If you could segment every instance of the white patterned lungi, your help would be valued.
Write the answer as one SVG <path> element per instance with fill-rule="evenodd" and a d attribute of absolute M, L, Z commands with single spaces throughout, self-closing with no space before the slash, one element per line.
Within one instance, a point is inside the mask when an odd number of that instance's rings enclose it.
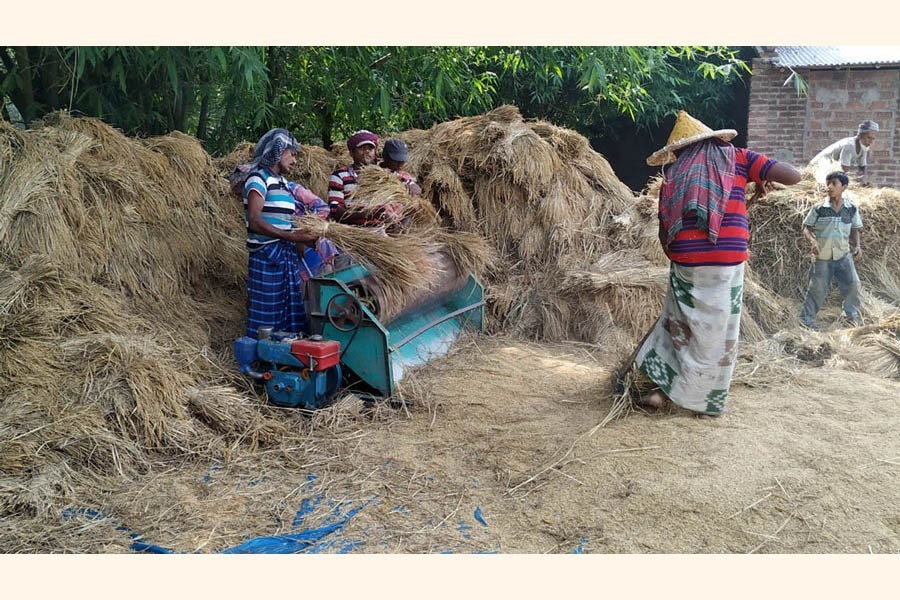
<path fill-rule="evenodd" d="M 636 359 L 637 367 L 677 405 L 695 412 L 716 415 L 724 411 L 737 354 L 744 273 L 744 265 L 730 266 L 684 266 L 671 263 L 669 285 L 662 313 L 654 328 L 639 350 Z"/>

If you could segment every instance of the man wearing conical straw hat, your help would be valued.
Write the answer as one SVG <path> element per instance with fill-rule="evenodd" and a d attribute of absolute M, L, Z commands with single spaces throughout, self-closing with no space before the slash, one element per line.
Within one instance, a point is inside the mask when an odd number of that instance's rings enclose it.
<path fill-rule="evenodd" d="M 749 227 L 744 189 L 748 181 L 754 181 L 763 194 L 769 181 L 789 185 L 800 182 L 800 173 L 793 167 L 747 149 L 734 147 L 729 141 L 738 133 L 733 129 L 713 130 L 681 110 L 666 145 L 646 159 L 648 164 L 662 166 L 663 181 L 659 198 L 659 239 L 670 261 L 669 284 L 661 315 L 636 352 L 634 365 L 657 387 L 634 402 L 648 408 L 661 408 L 670 402 L 701 415 L 717 415 L 725 410 L 737 349 L 745 262 L 748 258 Z"/>

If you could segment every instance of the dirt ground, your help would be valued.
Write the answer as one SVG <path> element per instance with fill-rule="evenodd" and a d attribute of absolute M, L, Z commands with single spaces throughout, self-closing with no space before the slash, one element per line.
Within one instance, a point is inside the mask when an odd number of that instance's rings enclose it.
<path fill-rule="evenodd" d="M 322 535 L 301 549 L 306 552 L 363 553 L 897 553 L 900 547 L 900 438 L 897 434 L 900 382 L 854 372 L 795 364 L 760 370 L 750 345 L 744 345 L 726 415 L 702 420 L 678 409 L 655 414 L 637 411 L 597 429 L 610 410 L 609 369 L 622 358 L 588 345 L 531 343 L 502 337 L 477 337 L 462 340 L 452 354 L 415 373 L 403 386 L 417 400 L 408 408 L 377 407 L 372 414 L 349 401 L 314 419 L 323 419 L 289 461 L 283 453 L 236 454 L 217 463 L 165 465 L 157 472 L 107 497 L 104 520 L 82 514 L 71 517 L 57 534 L 79 537 L 91 552 L 129 552 L 133 536 L 176 552 L 220 552 L 252 538 L 315 531 Z"/>

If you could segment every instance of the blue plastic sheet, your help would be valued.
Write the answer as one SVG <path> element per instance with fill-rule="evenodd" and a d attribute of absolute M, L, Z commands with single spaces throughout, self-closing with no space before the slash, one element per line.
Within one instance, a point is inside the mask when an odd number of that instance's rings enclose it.
<path fill-rule="evenodd" d="M 305 498 L 301 501 L 301 506 L 294 518 L 292 525 L 292 529 L 297 529 L 302 526 L 305 516 L 309 514 L 320 504 L 323 497 L 319 496 L 313 499 Z"/>
<path fill-rule="evenodd" d="M 332 548 L 337 542 L 332 540 L 323 547 L 319 544 L 323 539 L 342 529 L 346 523 L 369 503 L 371 499 L 364 504 L 349 511 L 338 521 L 326 524 L 320 527 L 290 534 L 258 537 L 248 540 L 237 546 L 224 550 L 223 554 L 255 554 L 259 553 L 268 554 L 314 553 Z M 348 552 L 361 543 L 356 541 L 342 541 L 341 551 Z M 336 506 L 338 516 L 340 512 L 340 506 Z M 298 514 L 304 511 L 303 503 Z"/>
<path fill-rule="evenodd" d="M 143 553 L 166 554 L 171 554 L 173 551 L 161 546 L 145 542 L 140 534 L 134 533 L 129 527 L 101 511 L 90 508 L 79 508 L 67 507 L 62 514 L 63 518 L 68 519 L 80 516 L 88 519 L 94 521 L 108 520 L 114 524 L 118 523 L 114 529 L 128 534 L 132 541 L 130 546 L 132 550 Z"/>

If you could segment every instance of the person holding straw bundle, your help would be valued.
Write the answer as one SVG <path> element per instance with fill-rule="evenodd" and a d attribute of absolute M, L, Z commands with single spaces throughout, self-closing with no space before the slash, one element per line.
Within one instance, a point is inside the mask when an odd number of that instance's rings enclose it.
<path fill-rule="evenodd" d="M 815 174 L 817 182 L 821 184 L 827 184 L 826 175 L 836 170 L 839 163 L 840 170 L 849 174 L 852 168 L 856 167 L 858 176 L 863 187 L 871 187 L 870 173 L 868 169 L 868 155 L 872 144 L 875 140 L 880 128 L 877 122 L 870 120 L 865 120 L 858 124 L 857 135 L 844 138 L 833 143 L 817 154 L 810 162 Z"/>
<path fill-rule="evenodd" d="M 317 236 L 312 233 L 293 231 L 292 219 L 296 209 L 296 203 L 290 183 L 285 177 L 296 161 L 300 148 L 294 137 L 287 129 L 271 129 L 260 138 L 255 147 L 242 194 L 248 233 L 247 246 L 249 253 L 248 276 L 248 294 L 249 298 L 247 335 L 256 338 L 259 327 L 272 327 L 275 331 L 300 332 L 306 329 L 306 318 L 303 299 L 303 288 L 297 244 L 315 243 Z"/>
<path fill-rule="evenodd" d="M 405 163 L 409 160 L 408 147 L 402 140 L 395 138 L 391 138 L 385 141 L 384 147 L 382 153 L 382 161 L 379 166 L 395 175 L 406 188 L 411 196 L 421 196 L 422 192 L 422 188 L 411 174 L 403 170 Z"/>
<path fill-rule="evenodd" d="M 749 225 L 744 190 L 749 180 L 756 182 L 759 196 L 765 193 L 769 182 L 791 185 L 800 181 L 801 175 L 794 167 L 729 143 L 738 133 L 732 129 L 713 130 L 681 110 L 666 145 L 646 159 L 649 165 L 662 166 L 663 181 L 659 197 L 659 239 L 670 261 L 669 284 L 661 315 L 636 352 L 634 364 L 657 387 L 634 402 L 642 407 L 661 408 L 670 402 L 701 415 L 717 415 L 724 412 L 737 353 L 745 262 L 748 258 Z"/>
<path fill-rule="evenodd" d="M 352 196 L 358 185 L 360 174 L 363 169 L 377 165 L 377 152 L 378 136 L 367 130 L 361 130 L 352 134 L 347 141 L 347 147 L 353 160 L 351 164 L 332 173 L 329 180 L 328 202 L 331 210 L 331 219 L 343 223 L 362 226 L 379 226 L 389 222 L 399 222 L 402 217 L 401 211 L 402 207 L 394 203 L 388 203 L 380 206 L 363 209 L 354 205 Z"/>

